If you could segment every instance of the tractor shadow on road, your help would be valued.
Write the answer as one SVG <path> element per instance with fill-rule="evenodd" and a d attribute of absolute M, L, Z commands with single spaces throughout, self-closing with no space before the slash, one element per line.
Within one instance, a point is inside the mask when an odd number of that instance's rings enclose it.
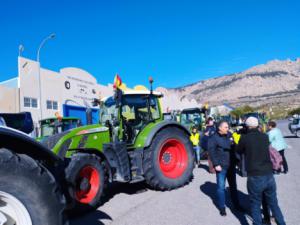
<path fill-rule="evenodd" d="M 116 183 L 109 184 L 102 199 L 102 205 L 109 201 L 117 195 L 121 193 L 127 194 L 130 195 L 142 193 L 147 192 L 148 188 L 145 182 L 133 183 L 134 184 L 126 183 L 120 183 L 114 182 Z M 103 220 L 110 220 L 112 223 L 113 219 L 109 215 L 104 212 L 103 212 L 98 209 L 98 210 L 91 212 L 87 214 L 82 217 L 76 217 L 71 219 L 70 225 L 80 225 L 84 224 L 91 225 L 104 225 L 104 223 L 100 221 Z"/>
<path fill-rule="evenodd" d="M 92 212 L 80 217 L 73 218 L 70 223 L 70 225 L 80 225 L 84 224 L 93 225 L 104 225 L 104 223 L 100 221 L 103 220 L 108 220 L 112 221 L 112 218 L 107 214 L 101 211 L 97 210 L 97 211 Z"/>
<path fill-rule="evenodd" d="M 218 211 L 217 202 L 217 198 L 216 194 L 217 190 L 217 184 L 210 182 L 205 182 L 204 184 L 200 186 L 200 190 L 209 197 L 211 198 L 212 202 Z M 228 189 L 226 189 L 226 207 L 229 208 L 232 213 L 239 221 L 241 225 L 249 225 L 248 221 L 247 220 L 247 213 L 245 213 L 245 214 L 234 209 L 232 202 L 230 200 L 230 194 Z M 247 209 L 249 205 L 249 200 L 248 195 L 240 191 L 238 191 L 238 194 L 240 202 L 243 207 L 243 208 Z"/>
<path fill-rule="evenodd" d="M 122 193 L 125 194 L 132 195 L 146 192 L 148 189 L 147 185 L 145 182 L 131 183 L 119 183 L 115 182 L 115 183 L 110 184 L 105 192 L 105 195 L 102 200 L 103 204 L 107 202 L 115 196 Z"/>

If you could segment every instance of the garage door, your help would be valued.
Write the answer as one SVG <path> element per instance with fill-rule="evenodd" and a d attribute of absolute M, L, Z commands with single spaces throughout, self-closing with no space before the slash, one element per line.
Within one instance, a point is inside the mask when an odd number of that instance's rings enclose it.
<path fill-rule="evenodd" d="M 64 104 L 63 107 L 63 113 L 64 117 L 76 117 L 81 119 L 82 125 L 86 125 L 87 123 L 86 112 L 86 108 L 84 107 L 68 105 Z M 97 109 L 92 109 L 92 123 L 95 124 L 99 122 L 99 110 Z"/>

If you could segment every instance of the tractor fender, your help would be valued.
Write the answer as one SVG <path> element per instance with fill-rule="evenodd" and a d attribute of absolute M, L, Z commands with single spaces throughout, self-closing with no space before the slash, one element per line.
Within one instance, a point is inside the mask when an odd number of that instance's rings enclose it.
<path fill-rule="evenodd" d="M 100 151 L 96 149 L 77 149 L 74 151 L 78 152 L 87 153 L 98 155 L 105 163 L 106 171 L 108 173 L 110 182 L 114 181 L 123 182 L 129 182 L 130 180 L 130 163 L 128 154 L 126 146 L 126 143 L 120 142 L 117 142 L 113 143 L 107 143 L 103 145 L 103 151 Z"/>
<path fill-rule="evenodd" d="M 176 127 L 182 130 L 189 136 L 190 136 L 190 132 L 187 128 L 183 126 L 179 123 L 174 121 L 165 121 L 158 123 L 150 132 L 146 140 L 144 148 L 145 147 L 149 147 L 151 144 L 153 139 L 159 131 L 168 127 Z"/>
<path fill-rule="evenodd" d="M 16 153 L 21 154 L 25 154 L 36 160 L 47 160 L 48 163 L 62 162 L 62 159 L 60 158 L 51 151 L 28 135 L 22 132 L 8 127 L 0 126 L 0 148 L 6 148 Z"/>

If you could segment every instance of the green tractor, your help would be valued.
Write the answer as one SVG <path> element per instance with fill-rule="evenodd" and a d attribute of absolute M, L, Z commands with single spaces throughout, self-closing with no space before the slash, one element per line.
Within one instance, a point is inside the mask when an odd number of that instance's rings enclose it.
<path fill-rule="evenodd" d="M 115 95 L 101 100 L 94 100 L 93 106 L 100 106 L 100 120 L 98 124 L 83 126 L 46 138 L 42 143 L 57 155 L 68 159 L 68 165 L 65 171 L 66 179 L 69 185 L 69 194 L 76 208 L 82 210 L 89 208 L 95 208 L 100 204 L 104 189 L 109 182 L 137 182 L 145 180 L 151 188 L 159 190 L 170 190 L 183 186 L 191 180 L 194 160 L 193 151 L 189 138 L 189 130 L 175 121 L 164 121 L 160 103 L 161 93 L 145 90 L 123 90 L 117 89 Z"/>
<path fill-rule="evenodd" d="M 180 114 L 180 123 L 188 129 L 191 130 L 192 127 L 197 127 L 198 130 L 201 131 L 205 122 L 206 115 L 206 111 L 205 108 L 199 109 L 201 108 L 186 108 L 188 109 L 183 109 Z"/>
<path fill-rule="evenodd" d="M 47 118 L 39 121 L 40 127 L 40 131 L 39 136 L 37 139 L 38 141 L 42 141 L 43 139 L 56 134 L 61 133 L 66 131 L 80 126 L 81 124 L 81 122 L 79 118 L 73 117 L 54 117 L 50 118 Z"/>

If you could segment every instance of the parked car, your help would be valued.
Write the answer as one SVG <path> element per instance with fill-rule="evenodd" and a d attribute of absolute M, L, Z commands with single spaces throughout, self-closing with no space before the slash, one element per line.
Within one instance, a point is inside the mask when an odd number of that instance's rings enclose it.
<path fill-rule="evenodd" d="M 298 137 L 300 137 L 300 118 L 299 116 L 295 116 L 292 118 L 292 122 L 290 123 L 289 124 L 289 129 L 291 133 Z"/>

